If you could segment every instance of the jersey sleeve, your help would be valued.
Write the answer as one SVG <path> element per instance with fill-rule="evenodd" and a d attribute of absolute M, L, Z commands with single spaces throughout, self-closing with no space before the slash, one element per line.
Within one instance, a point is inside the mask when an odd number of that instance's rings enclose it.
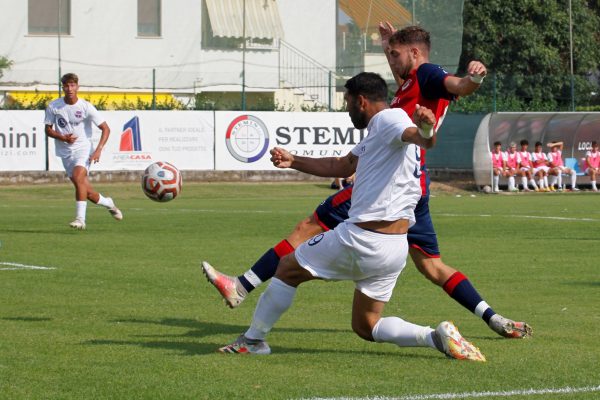
<path fill-rule="evenodd" d="M 87 111 L 88 117 L 94 124 L 94 125 L 98 126 L 104 122 L 105 122 L 105 120 L 95 106 L 90 103 L 87 103 Z"/>
<path fill-rule="evenodd" d="M 427 99 L 440 99 L 440 98 L 452 101 L 456 99 L 457 96 L 447 91 L 443 81 L 450 75 L 440 66 L 435 64 L 425 63 L 417 69 L 417 78 L 422 96 Z"/>
<path fill-rule="evenodd" d="M 389 145 L 397 145 L 402 146 L 406 143 L 402 139 L 402 135 L 404 134 L 405 130 L 412 127 L 416 127 L 411 118 L 401 109 L 393 109 L 394 111 L 385 114 L 384 120 L 379 122 L 385 124 L 384 133 L 384 142 Z"/>
<path fill-rule="evenodd" d="M 45 115 L 44 122 L 45 125 L 54 125 L 55 121 L 55 115 L 51 107 L 47 107 L 45 111 Z"/>

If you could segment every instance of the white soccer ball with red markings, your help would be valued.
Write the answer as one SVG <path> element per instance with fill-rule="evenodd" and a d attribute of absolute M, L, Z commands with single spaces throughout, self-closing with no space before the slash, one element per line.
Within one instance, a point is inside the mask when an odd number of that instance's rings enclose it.
<path fill-rule="evenodd" d="M 182 186 L 182 177 L 180 171 L 173 165 L 167 162 L 161 161 L 152 164 L 146 168 L 142 177 L 142 189 L 145 195 L 154 201 L 165 202 L 172 200 L 181 192 Z"/>

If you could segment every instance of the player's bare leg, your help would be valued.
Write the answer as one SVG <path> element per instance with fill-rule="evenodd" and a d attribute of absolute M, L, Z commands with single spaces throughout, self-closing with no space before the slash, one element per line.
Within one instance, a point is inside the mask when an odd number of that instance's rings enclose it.
<path fill-rule="evenodd" d="M 467 278 L 458 271 L 447 265 L 439 258 L 428 257 L 418 249 L 411 248 L 409 252 L 418 270 L 428 279 L 433 283 L 441 287 L 454 299 L 460 304 L 484 320 L 493 331 L 507 338 L 524 338 L 532 336 L 532 329 L 527 323 L 514 321 L 506 318 L 496 313 L 482 298 Z"/>
<path fill-rule="evenodd" d="M 113 217 L 117 220 L 122 220 L 123 216 L 121 211 L 116 207 L 113 201 L 110 197 L 105 197 L 94 190 L 89 181 L 87 169 L 82 166 L 76 166 L 73 170 L 72 176 L 70 178 L 75 187 L 76 207 L 76 219 L 70 223 L 70 226 L 76 229 L 85 229 L 85 224 L 87 200 L 106 208 Z"/>
<path fill-rule="evenodd" d="M 352 328 L 357 335 L 365 340 L 370 341 L 391 343 L 401 347 L 429 347 L 437 350 L 451 358 L 485 362 L 485 358 L 478 348 L 463 338 L 453 324 L 447 321 L 441 322 L 435 330 L 427 326 L 420 326 L 404 320 L 398 317 L 381 317 L 386 303 L 371 298 L 358 290 L 355 290 L 352 313 Z"/>
<path fill-rule="evenodd" d="M 313 215 L 312 215 L 299 222 L 291 233 L 281 242 L 269 250 L 258 260 L 254 266 L 243 274 L 237 277 L 227 275 L 220 272 L 207 262 L 203 262 L 201 266 L 203 272 L 207 279 L 218 291 L 221 295 L 226 305 L 231 308 L 235 308 L 241 304 L 250 291 L 269 279 L 274 275 L 280 259 L 284 256 L 292 252 L 297 246 L 319 233 L 324 231 L 322 227 L 318 224 Z M 260 271 L 267 271 L 266 275 L 262 275 Z"/>

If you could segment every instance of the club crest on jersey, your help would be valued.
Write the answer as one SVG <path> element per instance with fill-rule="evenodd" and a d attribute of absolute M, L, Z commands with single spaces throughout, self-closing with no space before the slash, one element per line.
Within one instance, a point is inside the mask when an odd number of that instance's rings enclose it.
<path fill-rule="evenodd" d="M 307 243 L 309 246 L 313 246 L 317 244 L 323 239 L 324 235 L 324 233 L 320 233 L 309 240 Z"/>
<path fill-rule="evenodd" d="M 83 118 L 82 117 L 82 113 L 81 110 L 77 110 L 75 113 L 75 117 L 79 119 Z"/>
<path fill-rule="evenodd" d="M 57 120 L 57 125 L 62 128 L 65 128 L 67 125 L 68 124 L 66 120 L 61 116 L 59 116 Z"/>
<path fill-rule="evenodd" d="M 403 85 L 402 84 L 401 90 L 403 91 L 407 89 L 411 84 L 412 83 L 412 79 L 408 79 L 408 81 L 407 79 Z"/>

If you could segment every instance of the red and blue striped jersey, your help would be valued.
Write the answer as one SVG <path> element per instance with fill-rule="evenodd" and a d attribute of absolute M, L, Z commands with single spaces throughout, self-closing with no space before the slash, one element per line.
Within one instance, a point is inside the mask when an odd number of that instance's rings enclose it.
<path fill-rule="evenodd" d="M 450 102 L 456 99 L 455 95 L 448 92 L 444 85 L 444 81 L 449 75 L 441 66 L 429 63 L 424 63 L 411 72 L 400 88 L 396 91 L 395 96 L 390 105 L 393 108 L 403 108 L 411 118 L 418 104 L 431 109 L 435 116 L 437 121 L 435 127 L 436 133 L 441 125 L 445 116 Z M 425 149 L 421 148 L 420 162 L 421 166 L 421 175 L 420 173 L 421 187 L 423 196 L 429 195 L 429 177 L 426 172 Z"/>

